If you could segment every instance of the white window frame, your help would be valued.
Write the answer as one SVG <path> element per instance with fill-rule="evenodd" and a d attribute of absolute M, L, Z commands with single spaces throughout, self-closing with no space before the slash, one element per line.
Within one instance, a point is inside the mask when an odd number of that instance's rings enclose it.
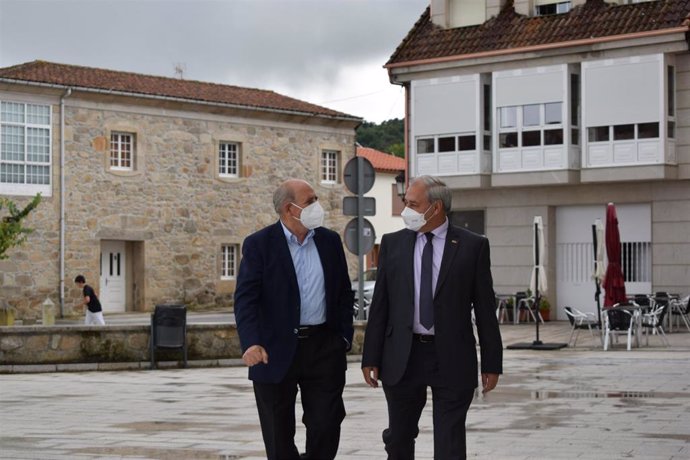
<path fill-rule="evenodd" d="M 240 157 L 241 153 L 240 144 L 235 142 L 220 141 L 218 147 L 218 169 L 219 177 L 230 178 L 239 178 L 240 162 Z"/>
<path fill-rule="evenodd" d="M 567 140 L 567 135 L 564 128 L 568 124 L 564 123 L 563 108 L 566 104 L 562 101 L 553 101 L 545 103 L 528 104 L 517 106 L 498 107 L 497 110 L 499 122 L 498 125 L 498 136 L 497 143 L 499 150 L 542 147 L 546 147 L 545 140 L 545 131 L 555 130 L 560 129 L 562 133 L 562 140 L 561 144 L 547 144 L 550 145 L 565 145 Z M 524 125 L 524 108 L 530 106 L 539 105 L 539 123 L 534 125 Z M 560 112 L 561 116 L 560 123 L 546 123 L 546 105 L 555 104 L 557 103 L 561 104 Z M 523 146 L 523 133 L 540 131 L 540 141 L 539 145 Z M 504 127 L 502 121 L 502 114 L 505 109 L 515 109 L 516 115 L 515 126 L 508 126 Z M 501 134 L 508 134 L 510 133 L 516 133 L 517 141 L 515 146 L 505 147 L 501 147 Z"/>
<path fill-rule="evenodd" d="M 0 104 L 17 104 L 23 106 L 23 119 L 19 121 L 0 120 L 0 125 L 20 127 L 23 132 L 23 160 L 11 159 L 2 160 L 2 146 L 0 150 L 0 165 L 18 165 L 23 167 L 23 182 L 0 182 L 0 195 L 16 195 L 27 196 L 39 193 L 45 196 L 52 196 L 52 108 L 50 104 L 35 103 L 4 99 L 0 99 Z M 41 161 L 29 160 L 30 153 L 29 134 L 31 129 L 47 131 L 47 161 Z M 48 123 L 33 123 L 28 120 L 29 107 L 38 107 L 48 112 Z M 29 170 L 32 166 L 36 167 L 47 168 L 47 175 L 40 175 L 47 179 L 47 183 L 28 183 L 26 178 L 30 175 Z M 0 146 L 3 144 L 2 129 L 0 129 Z"/>
<path fill-rule="evenodd" d="M 110 137 L 110 145 L 109 168 L 110 170 L 119 171 L 133 171 L 136 152 L 136 134 L 134 133 L 121 131 L 112 131 Z M 125 144 L 123 140 L 124 137 L 129 137 L 130 150 L 129 153 L 129 166 L 123 166 L 125 159 L 123 153 L 123 145 Z"/>
<path fill-rule="evenodd" d="M 338 181 L 338 165 L 340 152 L 335 150 L 323 150 L 321 154 L 321 184 L 336 184 Z"/>
<path fill-rule="evenodd" d="M 222 244 L 221 249 L 220 280 L 235 280 L 237 276 L 239 249 L 239 244 Z"/>
<path fill-rule="evenodd" d="M 572 8 L 572 1 L 551 1 L 549 2 L 543 2 L 539 4 L 535 5 L 535 16 L 542 16 L 556 14 L 563 14 L 569 12 Z M 553 13 L 542 12 L 544 7 L 550 6 L 554 4 L 557 10 Z"/>

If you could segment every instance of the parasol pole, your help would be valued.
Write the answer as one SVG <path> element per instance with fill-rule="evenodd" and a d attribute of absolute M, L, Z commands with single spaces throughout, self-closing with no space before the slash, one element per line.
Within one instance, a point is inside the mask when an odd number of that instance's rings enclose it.
<path fill-rule="evenodd" d="M 600 331 L 601 329 L 601 318 L 600 295 L 601 291 L 600 286 L 599 279 L 597 275 L 598 269 L 597 251 L 598 239 L 597 241 L 596 225 L 592 223 L 593 247 L 595 270 L 595 287 L 596 285 L 595 294 L 595 298 L 597 310 L 597 325 Z"/>
<path fill-rule="evenodd" d="M 534 236 L 535 258 L 535 312 L 536 334 L 536 339 L 534 342 L 535 345 L 541 345 L 542 343 L 539 338 L 540 297 L 539 286 L 539 244 L 539 240 L 538 223 L 534 222 Z"/>

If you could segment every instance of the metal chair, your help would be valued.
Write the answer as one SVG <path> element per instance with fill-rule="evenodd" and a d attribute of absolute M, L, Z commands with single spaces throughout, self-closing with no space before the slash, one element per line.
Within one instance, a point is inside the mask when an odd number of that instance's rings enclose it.
<path fill-rule="evenodd" d="M 609 309 L 605 310 L 605 315 L 604 350 L 608 350 L 611 335 L 617 341 L 617 335 L 627 335 L 627 350 L 630 351 L 631 349 L 633 334 L 637 340 L 636 321 L 635 314 L 630 311 L 622 309 L 615 309 L 615 307 L 630 305 L 637 306 L 633 301 L 626 304 L 615 304 L 613 309 Z"/>
<path fill-rule="evenodd" d="M 678 298 L 672 299 L 670 303 L 670 319 L 669 323 L 672 324 L 674 318 L 676 321 L 676 326 L 679 327 L 680 319 L 684 322 L 689 332 L 690 330 L 690 294 L 682 299 Z M 670 328 L 668 332 L 671 332 Z"/>
<path fill-rule="evenodd" d="M 670 345 L 666 337 L 662 326 L 664 318 L 669 307 L 669 303 L 665 304 L 661 303 L 656 305 L 652 311 L 643 314 L 641 320 L 641 326 L 646 338 L 646 345 L 649 345 L 649 337 L 650 333 L 657 335 L 658 334 L 662 342 L 666 346 Z"/>
<path fill-rule="evenodd" d="M 183 367 L 187 367 L 186 319 L 186 307 L 183 305 L 156 305 L 155 309 L 151 316 L 150 353 L 151 365 L 151 369 L 155 369 L 156 365 L 155 353 L 157 349 L 181 349 L 183 353 Z"/>
<path fill-rule="evenodd" d="M 589 329 L 592 338 L 595 338 L 593 328 L 597 330 L 599 337 L 601 343 L 602 340 L 596 315 L 592 313 L 585 313 L 574 308 L 567 306 L 564 309 L 572 327 L 568 345 L 569 347 L 574 335 L 573 347 L 577 346 L 576 345 L 580 330 L 585 329 Z"/>
<path fill-rule="evenodd" d="M 538 306 L 535 305 L 536 300 L 533 296 L 528 296 L 526 292 L 522 291 L 516 293 L 515 297 L 516 307 L 516 316 L 515 320 L 518 324 L 520 321 L 521 313 L 526 310 L 529 314 L 526 318 L 526 322 L 529 322 L 530 317 L 534 321 L 540 320 L 542 324 L 544 321 L 539 310 Z"/>

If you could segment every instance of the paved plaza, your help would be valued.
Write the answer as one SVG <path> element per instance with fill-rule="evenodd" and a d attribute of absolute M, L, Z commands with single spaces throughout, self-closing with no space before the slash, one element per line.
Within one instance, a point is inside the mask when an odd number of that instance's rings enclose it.
<path fill-rule="evenodd" d="M 606 353 L 584 331 L 577 346 L 556 351 L 505 350 L 503 375 L 496 390 L 485 398 L 477 397 L 468 416 L 468 457 L 486 459 L 690 459 L 690 332 L 669 333 L 671 348 L 662 348 L 657 337 L 650 338 L 650 346 L 628 351 L 620 344 Z M 0 374 L 0 459 L 256 459 L 265 458 L 251 385 L 242 366 L 128 371 L 105 371 Z M 339 459 L 385 459 L 380 431 L 386 426 L 386 408 L 382 390 L 367 388 L 361 378 L 358 357 L 352 356 L 348 372 L 345 399 L 348 415 L 343 425 Z M 432 459 L 431 411 L 428 407 L 422 417 L 417 445 L 417 459 Z M 505 344 L 532 339 L 534 328 L 526 325 L 501 325 Z M 567 323 L 551 322 L 541 329 L 543 341 L 567 341 L 569 330 Z M 298 446 L 304 446 L 304 432 L 298 424 Z"/>

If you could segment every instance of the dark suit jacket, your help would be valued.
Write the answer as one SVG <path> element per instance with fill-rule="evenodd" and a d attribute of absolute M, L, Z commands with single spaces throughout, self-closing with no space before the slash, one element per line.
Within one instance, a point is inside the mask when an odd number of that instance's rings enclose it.
<path fill-rule="evenodd" d="M 260 383 L 276 383 L 282 380 L 292 362 L 297 346 L 297 331 L 300 320 L 300 295 L 293 263 L 282 225 L 278 222 L 247 237 L 242 245 L 242 259 L 240 264 L 234 300 L 234 309 L 240 341 L 243 352 L 252 345 L 262 345 L 268 353 L 268 364 L 259 364 L 249 368 L 249 378 Z M 353 333 L 353 294 L 342 243 L 338 234 L 321 226 L 315 230 L 314 240 L 320 257 L 324 275 L 327 310 L 326 314 L 328 327 L 339 334 L 351 344 Z"/>
<path fill-rule="evenodd" d="M 471 311 L 474 307 L 481 353 L 482 373 L 502 373 L 502 343 L 495 313 L 496 306 L 490 269 L 489 243 L 487 239 L 463 229 L 449 225 L 434 298 L 435 345 L 441 374 L 449 386 L 468 389 L 477 387 L 478 376 L 476 344 L 471 321 Z M 383 236 L 379 258 L 377 278 L 365 335 L 362 365 L 379 367 L 379 375 L 383 383 L 393 385 L 399 382 L 405 372 L 412 343 L 414 308 L 414 249 L 417 233 L 408 229 Z"/>

